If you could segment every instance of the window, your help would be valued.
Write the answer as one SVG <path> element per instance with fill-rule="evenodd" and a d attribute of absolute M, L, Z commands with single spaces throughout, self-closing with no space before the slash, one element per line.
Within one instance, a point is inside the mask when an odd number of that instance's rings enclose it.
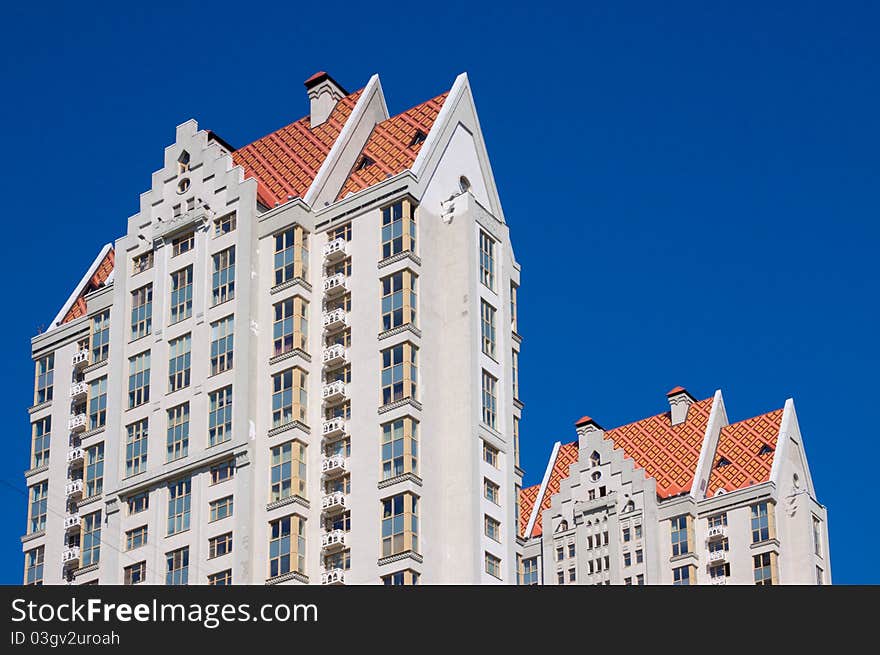
<path fill-rule="evenodd" d="M 209 539 L 209 559 L 222 556 L 232 552 L 233 532 L 229 532 Z"/>
<path fill-rule="evenodd" d="M 483 440 L 483 458 L 485 462 L 498 469 L 499 450 Z"/>
<path fill-rule="evenodd" d="M 276 286 L 297 278 L 306 279 L 308 264 L 308 235 L 301 226 L 295 226 L 275 235 L 274 269 Z"/>
<path fill-rule="evenodd" d="M 124 568 L 124 585 L 134 585 L 144 582 L 146 578 L 146 561 L 142 561 L 135 564 L 133 564 Z"/>
<path fill-rule="evenodd" d="M 492 428 L 496 427 L 497 398 L 496 393 L 497 379 L 485 370 L 482 373 L 482 422 Z"/>
<path fill-rule="evenodd" d="M 100 559 L 101 517 L 101 512 L 98 511 L 85 516 L 82 525 L 81 552 L 81 566 L 84 567 L 99 563 Z"/>
<path fill-rule="evenodd" d="M 126 531 L 126 550 L 133 550 L 142 547 L 148 543 L 148 525 L 143 525 L 131 530 Z"/>
<path fill-rule="evenodd" d="M 641 563 L 644 561 L 643 556 L 643 550 L 638 548 L 635 552 L 636 558 L 636 563 Z"/>
<path fill-rule="evenodd" d="M 407 416 L 392 422 L 382 424 L 382 443 L 381 447 L 382 469 L 382 479 L 386 480 L 409 473 L 418 474 L 417 458 L 418 454 L 418 421 L 411 417 Z"/>
<path fill-rule="evenodd" d="M 625 527 L 627 528 L 623 528 L 622 533 L 623 542 L 629 542 L 631 538 L 631 531 L 629 527 Z"/>
<path fill-rule="evenodd" d="M 107 310 L 94 316 L 91 322 L 91 363 L 94 364 L 101 362 L 107 359 L 109 352 L 109 324 L 110 312 Z"/>
<path fill-rule="evenodd" d="M 381 279 L 382 290 L 381 307 L 382 329 L 387 330 L 406 324 L 416 325 L 416 309 L 417 305 L 416 284 L 417 276 L 411 271 L 407 269 L 388 276 Z"/>
<path fill-rule="evenodd" d="M 417 145 L 422 143 L 426 140 L 427 136 L 422 130 L 417 130 L 410 142 L 409 147 L 411 148 Z"/>
<path fill-rule="evenodd" d="M 169 342 L 169 392 L 173 392 L 189 386 L 190 384 L 191 360 L 191 334 L 186 334 Z"/>
<path fill-rule="evenodd" d="M 227 234 L 236 229 L 237 223 L 236 213 L 234 212 L 214 220 L 214 237 L 218 237 Z"/>
<path fill-rule="evenodd" d="M 409 342 L 406 342 L 382 351 L 381 394 L 381 401 L 383 405 L 409 398 L 416 399 L 417 375 L 417 347 Z"/>
<path fill-rule="evenodd" d="M 720 552 L 729 552 L 729 542 L 726 537 L 719 540 L 713 541 L 709 543 L 708 548 L 709 553 Z"/>
<path fill-rule="evenodd" d="M 625 567 L 627 567 L 631 566 L 632 562 L 631 552 L 626 552 L 624 553 L 623 554 L 623 562 Z"/>
<path fill-rule="evenodd" d="M 211 256 L 212 258 L 212 306 L 225 302 L 234 298 L 235 294 L 235 247 L 233 246 Z"/>
<path fill-rule="evenodd" d="M 409 551 L 418 552 L 418 497 L 410 493 L 402 493 L 382 501 L 383 514 L 382 512 L 381 532 L 382 558 L 392 555 Z"/>
<path fill-rule="evenodd" d="M 489 235 L 482 231 L 479 234 L 480 256 L 480 278 L 483 285 L 494 291 L 495 277 L 495 261 L 494 256 L 495 242 Z"/>
<path fill-rule="evenodd" d="M 136 407 L 145 403 L 150 402 L 150 351 L 148 350 L 128 359 L 128 408 Z"/>
<path fill-rule="evenodd" d="M 232 386 L 227 386 L 209 394 L 209 447 L 231 440 L 232 436 Z"/>
<path fill-rule="evenodd" d="M 187 402 L 167 410 L 167 420 L 166 461 L 172 461 L 187 456 L 188 452 L 189 424 L 189 402 Z"/>
<path fill-rule="evenodd" d="M 134 275 L 143 272 L 152 268 L 154 263 L 154 251 L 149 251 L 140 255 L 137 255 L 132 258 L 132 274 Z"/>
<path fill-rule="evenodd" d="M 184 585 L 188 584 L 189 548 L 185 547 L 166 554 L 166 585 Z"/>
<path fill-rule="evenodd" d="M 125 441 L 125 476 L 128 477 L 142 473 L 147 470 L 147 447 L 149 435 L 148 434 L 148 419 L 144 419 L 125 427 L 128 434 Z"/>
<path fill-rule="evenodd" d="M 691 566 L 683 566 L 673 569 L 673 585 L 691 585 Z"/>
<path fill-rule="evenodd" d="M 537 585 L 539 581 L 539 575 L 537 561 L 537 557 L 527 558 L 522 560 L 522 568 L 521 585 Z"/>
<path fill-rule="evenodd" d="M 717 515 L 712 516 L 707 518 L 708 528 L 719 527 L 723 527 L 727 526 L 727 513 L 722 513 Z"/>
<path fill-rule="evenodd" d="M 762 586 L 770 586 L 774 584 L 775 576 L 775 553 L 767 553 L 753 556 L 754 574 L 755 585 Z"/>
<path fill-rule="evenodd" d="M 481 318 L 482 352 L 487 355 L 494 358 L 495 354 L 496 333 L 495 330 L 495 317 L 496 309 L 481 298 Z"/>
<path fill-rule="evenodd" d="M 25 553 L 25 567 L 24 584 L 31 586 L 41 586 L 43 582 L 44 556 L 45 550 L 43 545 L 28 551 Z"/>
<path fill-rule="evenodd" d="M 144 492 L 127 498 L 128 514 L 133 515 L 145 511 L 149 508 L 149 496 L 148 492 Z"/>
<path fill-rule="evenodd" d="M 294 495 L 305 497 L 306 491 L 306 446 L 297 440 L 271 448 L 271 474 L 270 501 L 272 502 L 284 499 Z"/>
<path fill-rule="evenodd" d="M 512 370 L 512 384 L 513 398 L 519 398 L 519 388 L 518 384 L 519 382 L 518 367 L 519 352 L 513 349 L 511 362 Z"/>
<path fill-rule="evenodd" d="M 305 535 L 304 520 L 294 514 L 274 521 L 270 522 L 269 560 L 269 577 L 274 577 L 294 571 L 302 573 L 304 569 L 305 551 Z"/>
<path fill-rule="evenodd" d="M 35 398 L 34 404 L 38 405 L 42 403 L 51 401 L 53 397 L 54 363 L 54 353 L 41 358 L 36 361 Z"/>
<path fill-rule="evenodd" d="M 231 459 L 215 465 L 210 468 L 210 477 L 212 485 L 223 482 L 234 477 L 235 469 L 234 460 Z"/>
<path fill-rule="evenodd" d="M 419 576 L 417 572 L 408 569 L 406 570 L 397 572 L 384 576 L 381 578 L 384 585 L 389 586 L 412 586 L 418 584 Z"/>
<path fill-rule="evenodd" d="M 816 569 L 816 584 L 820 586 L 824 584 L 824 577 L 822 568 L 817 566 Z"/>
<path fill-rule="evenodd" d="M 497 484 L 487 479 L 484 479 L 484 497 L 498 506 L 500 503 L 500 486 Z"/>
<path fill-rule="evenodd" d="M 565 580 L 564 571 L 557 571 L 557 584 L 561 585 L 565 585 Z"/>
<path fill-rule="evenodd" d="M 644 584 L 644 574 L 638 574 L 637 577 L 637 585 L 639 586 L 643 586 Z"/>
<path fill-rule="evenodd" d="M 193 249 L 194 247 L 194 232 L 191 232 L 177 237 L 172 240 L 172 257 L 180 255 Z"/>
<path fill-rule="evenodd" d="M 221 520 L 233 515 L 233 497 L 232 495 L 210 502 L 209 507 L 210 522 Z"/>
<path fill-rule="evenodd" d="M 627 586 L 631 586 L 632 584 L 632 578 L 630 577 L 625 577 L 624 580 L 624 584 Z"/>
<path fill-rule="evenodd" d="M 729 562 L 724 564 L 709 566 L 709 572 L 710 578 L 714 579 L 718 578 L 727 577 L 730 575 L 730 566 Z"/>
<path fill-rule="evenodd" d="M 576 554 L 576 544 L 572 543 L 568 545 L 568 557 L 570 558 L 574 558 Z"/>
<path fill-rule="evenodd" d="M 272 428 L 288 424 L 295 420 L 304 421 L 307 408 L 306 372 L 299 368 L 294 367 L 273 375 L 272 416 Z"/>
<path fill-rule="evenodd" d="M 48 489 L 48 481 L 44 481 L 30 487 L 29 526 L 29 533 L 39 532 L 45 530 L 46 524 L 47 509 Z"/>
<path fill-rule="evenodd" d="M 32 450 L 31 467 L 34 469 L 49 465 L 49 455 L 51 432 L 51 415 L 33 422 L 32 427 Z"/>
<path fill-rule="evenodd" d="M 672 557 L 686 554 L 693 551 L 690 542 L 691 533 L 690 529 L 691 517 L 688 515 L 682 515 L 671 519 L 671 531 Z"/>
<path fill-rule="evenodd" d="M 410 199 L 405 199 L 382 209 L 382 225 L 381 229 L 382 251 L 382 259 L 387 258 L 402 252 L 416 252 L 416 231 L 415 208 Z"/>
<path fill-rule="evenodd" d="M 819 556 L 823 555 L 822 554 L 821 541 L 821 522 L 817 517 L 813 516 L 812 520 L 814 553 Z"/>
<path fill-rule="evenodd" d="M 574 583 L 576 580 L 576 569 L 571 567 L 568 571 L 568 581 Z"/>
<path fill-rule="evenodd" d="M 642 528 L 641 524 L 637 524 L 639 525 L 635 525 L 634 530 L 636 540 L 637 539 L 641 539 L 642 537 Z"/>
<path fill-rule="evenodd" d="M 190 317 L 192 312 L 192 298 L 193 266 L 191 265 L 171 273 L 171 298 L 170 305 L 171 309 L 170 320 L 172 324 L 183 320 Z"/>
<path fill-rule="evenodd" d="M 556 547 L 555 552 L 556 557 L 556 561 L 560 561 L 564 560 L 565 554 L 564 547 L 560 545 Z"/>
<path fill-rule="evenodd" d="M 492 517 L 484 514 L 484 534 L 491 539 L 497 542 L 501 542 L 501 523 Z"/>
<path fill-rule="evenodd" d="M 105 426 L 106 422 L 107 388 L 107 377 L 105 376 L 91 382 L 89 386 L 89 401 L 88 405 L 89 419 L 89 429 L 94 430 Z"/>
<path fill-rule="evenodd" d="M 511 329 L 515 334 L 517 331 L 517 295 L 518 287 L 515 283 L 511 281 L 510 286 L 510 301 L 511 323 Z"/>
<path fill-rule="evenodd" d="M 770 514 L 772 506 L 766 502 L 762 502 L 755 505 L 751 506 L 751 519 L 752 543 L 757 543 L 769 540 L 771 538 L 770 521 Z"/>
<path fill-rule="evenodd" d="M 308 302 L 300 296 L 295 296 L 274 304 L 273 345 L 273 356 L 278 356 L 296 349 L 307 350 L 308 322 Z"/>
<path fill-rule="evenodd" d="M 485 572 L 496 578 L 501 579 L 501 559 L 494 555 L 486 551 L 485 556 Z"/>
<path fill-rule="evenodd" d="M 518 469 L 520 466 L 520 445 L 519 424 L 520 420 L 518 416 L 513 416 L 513 437 L 514 459 L 514 464 Z"/>
<path fill-rule="evenodd" d="M 188 530 L 190 526 L 191 498 L 191 481 L 189 478 L 174 482 L 169 485 L 168 519 L 167 530 L 167 535 L 171 535 Z"/>
<path fill-rule="evenodd" d="M 85 475 L 86 497 L 90 498 L 101 494 L 103 490 L 104 445 L 103 441 L 85 450 Z"/>
<path fill-rule="evenodd" d="M 130 339 L 135 340 L 143 337 L 151 333 L 151 328 L 153 289 L 153 284 L 148 284 L 131 292 L 132 303 L 131 316 L 131 324 Z"/>
<path fill-rule="evenodd" d="M 208 575 L 208 585 L 215 586 L 227 586 L 232 585 L 232 569 L 228 569 L 220 572 Z"/>
<path fill-rule="evenodd" d="M 230 315 L 211 324 L 211 375 L 215 375 L 221 372 L 231 369 L 233 362 L 233 339 L 234 317 Z"/>

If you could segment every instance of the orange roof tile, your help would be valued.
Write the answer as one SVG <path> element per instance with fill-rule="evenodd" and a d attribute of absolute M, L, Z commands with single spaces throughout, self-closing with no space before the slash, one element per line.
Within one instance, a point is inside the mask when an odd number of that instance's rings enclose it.
<path fill-rule="evenodd" d="M 707 496 L 712 496 L 721 487 L 727 492 L 768 481 L 781 425 L 783 409 L 779 409 L 759 416 L 726 426 L 722 428 L 707 489 Z M 718 463 L 723 457 L 729 464 L 719 467 Z M 762 449 L 765 445 L 771 450 L 762 454 Z"/>
<path fill-rule="evenodd" d="M 61 322 L 66 323 L 74 320 L 87 313 L 87 304 L 85 299 L 85 295 L 103 286 L 109 278 L 114 269 L 115 261 L 115 252 L 112 247 L 103 258 L 103 259 Z"/>
<path fill-rule="evenodd" d="M 234 152 L 233 157 L 234 163 L 244 168 L 245 176 L 256 179 L 258 186 L 258 199 L 262 205 L 272 208 L 276 203 L 286 203 L 290 197 L 302 197 L 311 185 L 320 168 L 347 121 L 362 91 L 360 90 L 341 98 L 326 121 L 312 130 L 308 115 Z"/>
<path fill-rule="evenodd" d="M 542 534 L 542 512 L 550 507 L 553 495 L 559 492 L 562 480 L 569 476 L 569 467 L 578 461 L 578 447 L 579 443 L 576 441 L 568 444 L 561 445 L 557 453 L 539 510 L 530 536 L 538 536 Z"/>
<path fill-rule="evenodd" d="M 356 169 L 350 173 L 337 199 L 344 197 L 349 193 L 359 191 L 410 168 L 422 146 L 422 142 L 413 144 L 414 138 L 420 130 L 426 136 L 434 123 L 447 96 L 447 92 L 377 124 L 370 136 L 355 164 Z M 365 155 L 374 163 L 359 170 L 357 168 Z"/>
<path fill-rule="evenodd" d="M 540 490 L 540 485 L 533 485 L 533 486 L 521 489 L 519 497 L 520 514 L 519 517 L 519 534 L 524 535 L 534 506 L 535 501 Z"/>

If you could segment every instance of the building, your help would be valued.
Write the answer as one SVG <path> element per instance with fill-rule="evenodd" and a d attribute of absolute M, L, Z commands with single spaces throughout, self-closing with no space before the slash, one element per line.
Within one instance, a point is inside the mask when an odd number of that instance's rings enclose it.
<path fill-rule="evenodd" d="M 456 78 L 450 90 L 391 117 L 378 75 L 352 94 L 324 72 L 305 81 L 311 111 L 301 119 L 239 149 L 191 121 L 182 124 L 122 236 L 103 248 L 46 331 L 31 340 L 36 373 L 34 405 L 29 408 L 33 448 L 27 479 L 29 506 L 27 532 L 22 538 L 26 583 L 121 584 L 314 584 L 515 583 L 517 572 L 518 421 L 523 406 L 517 398 L 516 295 L 520 277 L 466 74 Z"/>
<path fill-rule="evenodd" d="M 792 399 L 786 401 L 783 408 L 736 423 L 729 422 L 721 391 L 700 402 L 680 386 L 667 393 L 670 411 L 606 431 L 589 416 L 576 421 L 577 440 L 566 444 L 555 443 L 542 483 L 522 490 L 520 523 L 524 555 L 520 566 L 521 584 L 831 584 L 826 510 L 816 498 Z"/>

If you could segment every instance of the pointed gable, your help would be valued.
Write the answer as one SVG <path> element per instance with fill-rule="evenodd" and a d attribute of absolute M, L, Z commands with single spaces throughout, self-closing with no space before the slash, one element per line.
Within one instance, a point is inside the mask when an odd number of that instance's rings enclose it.
<path fill-rule="evenodd" d="M 780 409 L 723 427 L 719 439 L 707 488 L 707 496 L 713 496 L 720 488 L 728 492 L 764 482 L 769 480 L 784 410 Z M 723 462 L 727 463 L 719 466 Z"/>
<path fill-rule="evenodd" d="M 106 244 L 99 253 L 87 271 L 52 322 L 48 329 L 67 323 L 87 314 L 87 302 L 84 296 L 108 284 L 112 281 L 115 264 L 115 251 L 112 244 Z"/>
<path fill-rule="evenodd" d="M 531 505 L 529 513 L 530 515 L 535 503 L 539 503 L 539 508 L 531 534 L 525 536 L 538 536 L 542 534 L 542 513 L 551 506 L 552 498 L 560 489 L 562 480 L 568 477 L 570 472 L 569 467 L 578 461 L 578 441 L 567 444 L 561 445 L 556 454 L 543 496 L 538 500 L 539 489 L 535 493 L 535 498 Z M 524 532 L 527 527 L 529 517 L 527 516 L 522 527 Z"/>

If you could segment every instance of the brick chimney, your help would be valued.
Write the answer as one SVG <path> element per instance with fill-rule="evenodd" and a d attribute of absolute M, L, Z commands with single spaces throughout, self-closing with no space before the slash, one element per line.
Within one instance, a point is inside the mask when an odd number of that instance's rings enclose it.
<path fill-rule="evenodd" d="M 575 422 L 576 431 L 579 438 L 579 449 L 585 448 L 588 436 L 595 434 L 601 439 L 604 435 L 604 429 L 594 420 L 590 416 L 585 416 Z"/>
<path fill-rule="evenodd" d="M 347 91 L 332 78 L 328 73 L 321 71 L 312 76 L 304 82 L 310 101 L 310 125 L 312 129 L 325 122 L 335 107 L 338 101 L 347 95 Z"/>
<path fill-rule="evenodd" d="M 678 386 L 667 392 L 667 397 L 670 405 L 671 425 L 675 426 L 686 422 L 689 407 L 697 400 L 682 387 Z"/>

